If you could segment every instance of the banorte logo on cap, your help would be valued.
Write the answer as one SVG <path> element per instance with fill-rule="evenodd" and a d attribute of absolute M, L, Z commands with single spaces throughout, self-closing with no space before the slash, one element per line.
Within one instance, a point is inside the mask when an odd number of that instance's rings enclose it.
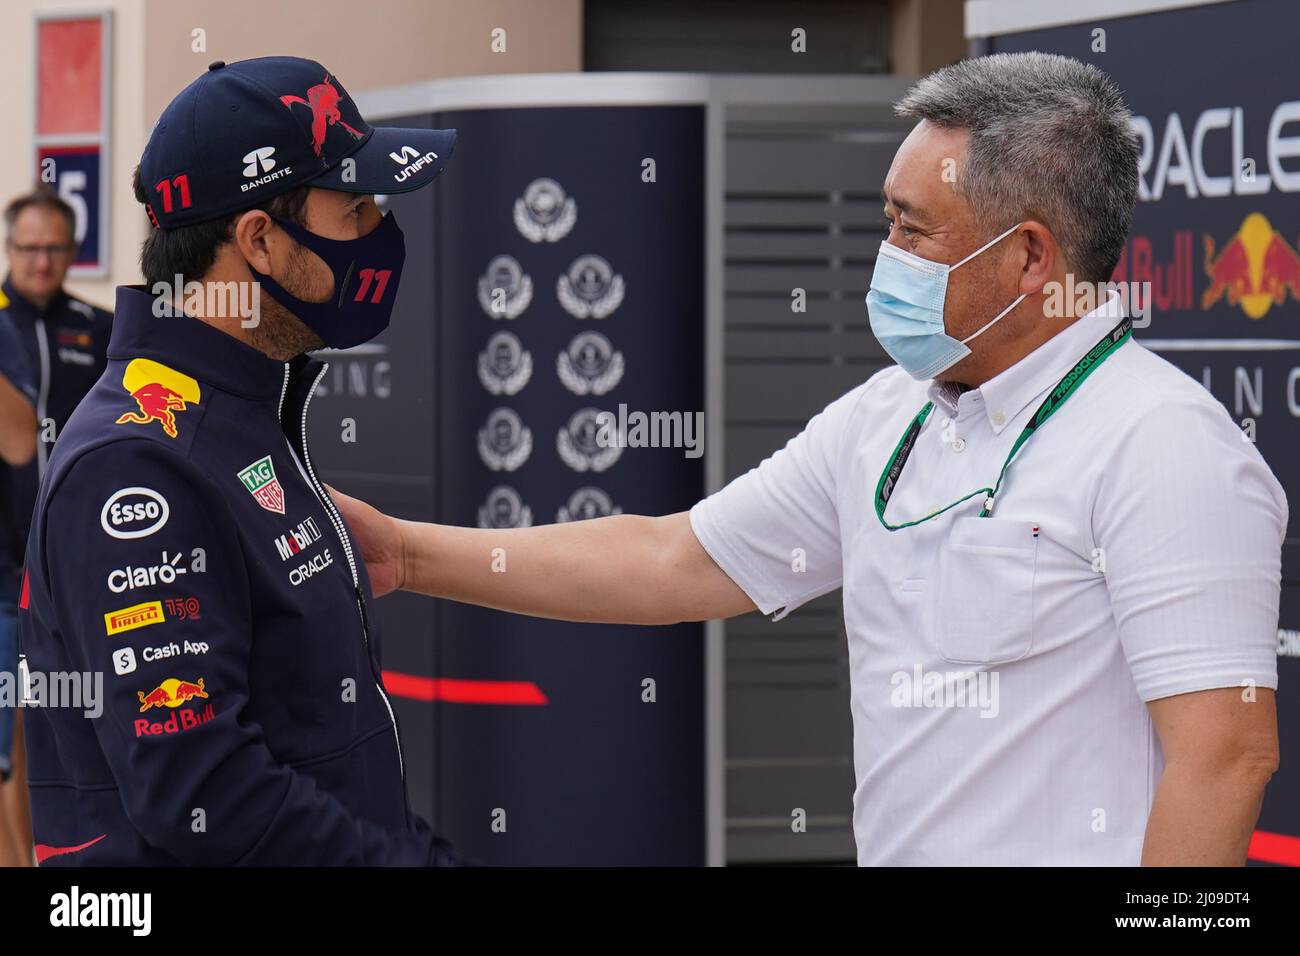
<path fill-rule="evenodd" d="M 313 86 L 306 91 L 306 98 L 292 94 L 285 94 L 280 97 L 282 103 L 292 111 L 293 105 L 305 105 L 311 111 L 312 119 L 311 129 L 314 152 L 317 156 L 321 155 L 329 126 L 339 125 L 359 141 L 365 135 L 344 121 L 339 106 L 342 96 L 337 88 L 332 84 L 328 72 L 320 83 Z"/>
<path fill-rule="evenodd" d="M 122 386 L 136 400 L 139 411 L 124 413 L 116 419 L 116 424 L 158 422 L 169 437 L 175 439 L 178 435 L 175 413 L 188 410 L 188 406 L 200 404 L 201 394 L 199 383 L 193 378 L 150 359 L 138 358 L 130 361 L 123 374 Z"/>

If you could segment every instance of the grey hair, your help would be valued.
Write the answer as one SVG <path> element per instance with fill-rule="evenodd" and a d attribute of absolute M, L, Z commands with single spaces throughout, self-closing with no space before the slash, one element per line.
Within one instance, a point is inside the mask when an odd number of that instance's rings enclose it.
<path fill-rule="evenodd" d="M 1119 88 L 1101 69 L 1068 57 L 1038 52 L 997 54 L 959 61 L 924 77 L 894 106 L 897 115 L 926 120 L 942 128 L 960 128 L 969 131 L 968 154 L 956 188 L 991 235 L 1027 218 L 1040 221 L 1051 230 L 1073 271 L 1082 281 L 1107 282 L 1121 256 L 1132 219 L 1137 194 L 1139 143 Z"/>

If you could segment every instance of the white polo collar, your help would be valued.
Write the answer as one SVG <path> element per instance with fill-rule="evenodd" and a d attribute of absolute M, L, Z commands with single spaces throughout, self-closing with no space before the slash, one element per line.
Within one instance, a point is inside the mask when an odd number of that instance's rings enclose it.
<path fill-rule="evenodd" d="M 992 431 L 997 435 L 1032 402 L 1057 383 L 1124 314 L 1120 296 L 1112 290 L 1105 303 L 1081 317 L 1013 365 L 987 381 L 977 389 Z M 956 416 L 960 394 L 955 386 L 935 380 L 929 384 L 928 397 L 935 405 Z"/>

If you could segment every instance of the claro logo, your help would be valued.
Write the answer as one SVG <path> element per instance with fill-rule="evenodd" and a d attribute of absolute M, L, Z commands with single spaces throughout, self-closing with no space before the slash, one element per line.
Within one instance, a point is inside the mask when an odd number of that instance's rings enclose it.
<path fill-rule="evenodd" d="M 160 493 L 146 487 L 129 487 L 115 492 L 105 503 L 101 511 L 101 526 L 109 536 L 120 539 L 133 539 L 146 537 L 161 529 L 168 521 L 169 509 L 167 501 Z"/>

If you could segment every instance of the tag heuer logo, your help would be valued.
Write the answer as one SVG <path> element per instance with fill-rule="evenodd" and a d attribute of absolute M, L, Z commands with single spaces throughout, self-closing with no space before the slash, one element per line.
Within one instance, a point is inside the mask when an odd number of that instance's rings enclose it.
<path fill-rule="evenodd" d="M 266 456 L 238 472 L 238 477 L 259 504 L 265 509 L 282 515 L 285 514 L 285 500 L 283 488 L 276 477 L 270 456 Z"/>

